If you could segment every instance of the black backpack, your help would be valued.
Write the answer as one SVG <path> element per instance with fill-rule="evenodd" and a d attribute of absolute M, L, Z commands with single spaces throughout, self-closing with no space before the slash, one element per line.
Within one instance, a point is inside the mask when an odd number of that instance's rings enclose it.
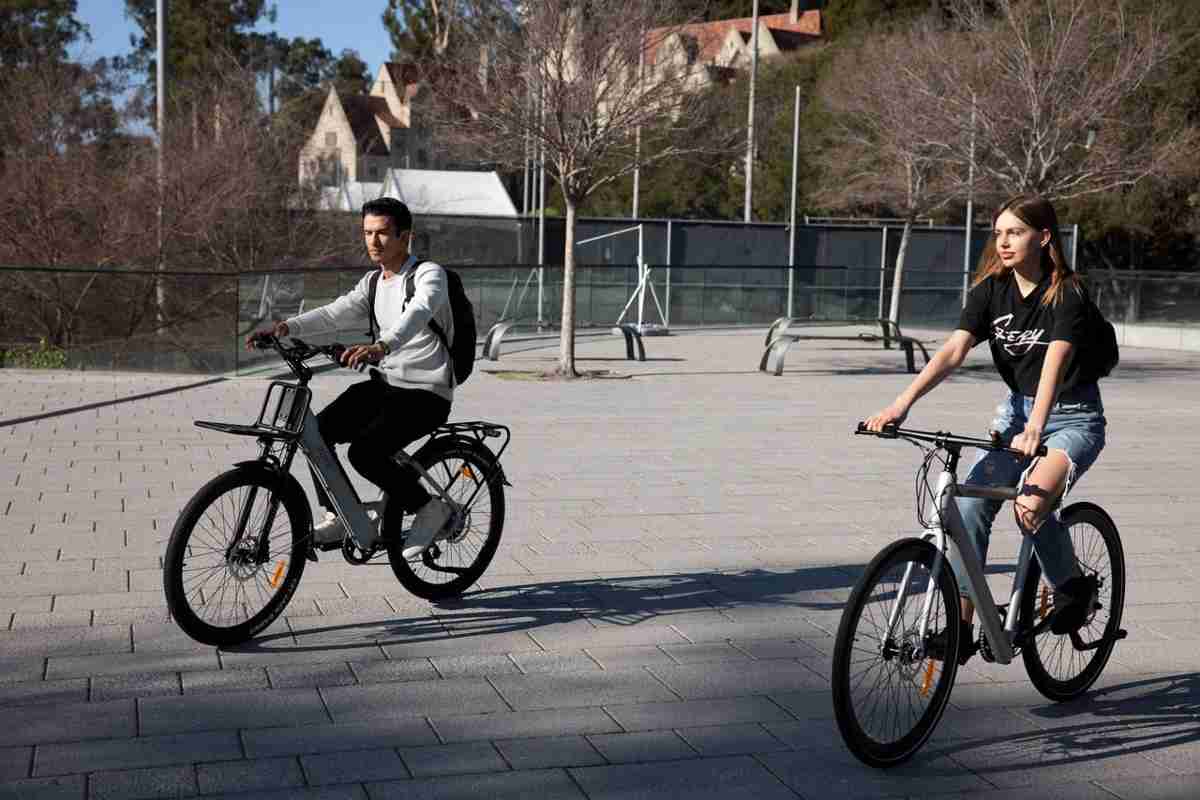
<path fill-rule="evenodd" d="M 430 318 L 429 327 L 438 337 L 449 353 L 456 385 L 460 385 L 467 380 L 473 370 L 476 354 L 476 344 L 477 332 L 473 306 L 466 294 L 460 277 L 457 272 L 443 267 L 447 280 L 450 307 L 454 328 L 453 342 L 449 341 L 441 325 L 434 319 Z M 374 342 L 378 327 L 374 307 L 380 271 L 376 270 L 370 275 L 368 292 L 370 337 Z M 415 292 L 415 272 L 424 262 L 418 262 L 405 276 L 405 304 L 411 300 Z"/>
<path fill-rule="evenodd" d="M 1088 292 L 1084 290 L 1084 300 L 1087 337 L 1085 346 L 1081 348 L 1081 357 L 1084 371 L 1089 377 L 1096 379 L 1107 377 L 1119 362 L 1119 348 L 1115 328 L 1105 317 Z"/>

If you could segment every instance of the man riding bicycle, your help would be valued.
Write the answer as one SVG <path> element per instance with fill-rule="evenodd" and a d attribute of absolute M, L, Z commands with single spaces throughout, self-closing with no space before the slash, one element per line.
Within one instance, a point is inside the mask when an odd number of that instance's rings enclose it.
<path fill-rule="evenodd" d="M 412 216 L 404 202 L 385 196 L 362 205 L 363 234 L 369 259 L 379 267 L 373 312 L 379 328 L 377 341 L 347 348 L 341 362 L 351 368 L 369 367 L 371 379 L 353 384 L 316 415 L 320 433 L 332 453 L 336 444 L 349 443 L 348 457 L 353 468 L 387 494 L 390 504 L 416 516 L 402 555 L 407 559 L 418 558 L 430 546 L 452 512 L 449 506 L 424 490 L 415 471 L 394 461 L 392 454 L 436 429 L 448 419 L 455 385 L 453 365 L 447 344 L 454 336 L 445 269 L 434 262 L 417 260 L 411 253 Z M 370 304 L 372 271 L 363 276 L 352 290 L 328 304 L 279 322 L 247 338 L 247 347 L 257 335 L 294 336 L 316 334 L 364 323 L 372 317 Z M 313 474 L 317 500 L 327 511 L 325 518 L 313 526 L 314 543 L 325 545 L 340 543 L 346 532 L 320 480 Z M 434 320 L 446 336 L 445 342 L 429 325 Z M 413 291 L 410 299 L 405 295 L 411 274 Z"/>

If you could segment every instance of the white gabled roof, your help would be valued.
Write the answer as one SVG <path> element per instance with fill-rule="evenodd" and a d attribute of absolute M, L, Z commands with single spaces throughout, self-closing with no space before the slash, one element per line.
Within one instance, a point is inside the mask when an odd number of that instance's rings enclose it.
<path fill-rule="evenodd" d="M 382 194 L 403 200 L 414 215 L 465 215 L 516 218 L 517 210 L 496 172 L 477 172 L 409 169 L 390 169 L 385 177 Z"/>

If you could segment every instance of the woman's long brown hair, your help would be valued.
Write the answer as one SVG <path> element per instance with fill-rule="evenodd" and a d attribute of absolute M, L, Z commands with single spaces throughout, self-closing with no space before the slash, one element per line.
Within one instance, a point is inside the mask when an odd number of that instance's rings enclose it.
<path fill-rule="evenodd" d="M 1011 198 L 998 209 L 993 217 L 993 227 L 1001 214 L 1008 210 L 1036 232 L 1049 231 L 1050 238 L 1046 246 L 1041 249 L 1041 264 L 1043 271 L 1051 274 L 1051 284 L 1040 302 L 1044 305 L 1054 306 L 1060 302 L 1067 287 L 1077 285 L 1078 278 L 1067 262 L 1063 253 L 1056 212 L 1050 202 L 1039 195 L 1023 194 Z M 1001 276 L 1013 268 L 1004 264 L 996 251 L 996 237 L 993 233 L 984 249 L 972 285 L 978 285 L 990 276 Z"/>

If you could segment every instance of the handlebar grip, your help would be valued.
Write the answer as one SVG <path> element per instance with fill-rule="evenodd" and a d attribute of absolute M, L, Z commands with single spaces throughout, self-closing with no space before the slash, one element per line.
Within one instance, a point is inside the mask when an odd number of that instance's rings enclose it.
<path fill-rule="evenodd" d="M 864 421 L 860 421 L 857 425 L 855 432 L 856 435 L 870 435 L 882 438 L 898 438 L 898 426 L 894 423 L 890 423 L 884 426 L 883 430 L 878 432 L 869 430 Z"/>
<path fill-rule="evenodd" d="M 252 345 L 257 349 L 270 349 L 275 345 L 276 338 L 272 333 L 266 332 L 261 332 L 253 335 L 251 339 Z"/>

